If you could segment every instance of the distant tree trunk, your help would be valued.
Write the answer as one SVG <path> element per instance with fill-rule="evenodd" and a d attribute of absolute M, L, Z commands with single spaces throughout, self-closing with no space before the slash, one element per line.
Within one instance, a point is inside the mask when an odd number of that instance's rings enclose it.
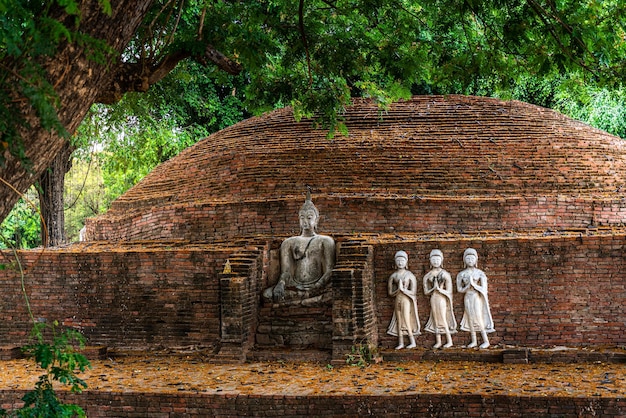
<path fill-rule="evenodd" d="M 74 147 L 66 143 L 61 150 L 56 156 L 48 169 L 44 171 L 39 180 L 39 191 L 40 209 L 45 225 L 42 225 L 42 242 L 44 246 L 57 246 L 66 243 L 64 209 L 64 183 L 65 175 L 71 167 L 71 157 Z"/>
<path fill-rule="evenodd" d="M 102 90 L 109 87 L 121 62 L 121 52 L 130 41 L 154 0 L 119 0 L 111 2 L 112 12 L 110 17 L 103 13 L 98 0 L 79 1 L 81 12 L 80 30 L 107 43 L 114 53 L 109 56 L 106 63 L 98 63 L 88 57 L 89 51 L 84 44 L 68 44 L 61 48 L 55 56 L 47 59 L 44 65 L 48 78 L 54 86 L 60 102 L 58 114 L 61 121 L 70 133 L 74 132 Z M 4 219 L 20 197 L 13 188 L 22 193 L 37 181 L 66 143 L 65 139 L 40 127 L 37 116 L 32 108 L 25 105 L 23 112 L 31 126 L 23 130 L 22 135 L 26 154 L 32 163 L 30 170 L 14 157 L 7 155 L 6 163 L 0 170 L 0 219 Z"/>

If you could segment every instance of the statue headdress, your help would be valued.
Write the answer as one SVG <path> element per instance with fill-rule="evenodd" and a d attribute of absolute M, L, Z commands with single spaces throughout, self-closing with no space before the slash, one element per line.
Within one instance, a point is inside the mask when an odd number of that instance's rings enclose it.
<path fill-rule="evenodd" d="M 313 203 L 311 197 L 311 192 L 310 187 L 307 187 L 306 199 L 300 210 L 300 213 L 311 210 L 315 213 L 316 217 L 319 217 L 319 212 L 318 210 Z"/>
<path fill-rule="evenodd" d="M 442 251 L 438 249 L 433 249 L 430 253 L 429 258 L 433 256 L 439 256 L 443 259 L 444 258 L 443 255 Z"/>
<path fill-rule="evenodd" d="M 467 248 L 464 252 L 463 257 L 464 259 L 467 255 L 471 254 L 477 257 L 478 259 L 478 256 L 477 251 L 473 248 Z"/>
<path fill-rule="evenodd" d="M 408 260 L 408 255 L 405 251 L 401 250 L 399 251 L 397 251 L 394 257 L 394 259 L 400 257 L 402 257 Z"/>

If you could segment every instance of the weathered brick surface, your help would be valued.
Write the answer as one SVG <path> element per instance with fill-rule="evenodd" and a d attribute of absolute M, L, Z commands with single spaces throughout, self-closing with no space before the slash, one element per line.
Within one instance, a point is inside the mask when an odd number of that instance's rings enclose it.
<path fill-rule="evenodd" d="M 313 311 L 323 321 L 333 320 L 332 337 L 334 342 L 345 347 L 364 340 L 378 342 L 381 348 L 393 347 L 396 339 L 386 334 L 394 300 L 387 295 L 387 279 L 394 270 L 393 255 L 401 248 L 409 253 L 409 267 L 419 279 L 418 306 L 422 326 L 428 318 L 429 302 L 421 290 L 421 279 L 428 269 L 428 254 L 434 248 L 442 249 L 445 257 L 444 266 L 454 277 L 462 268 L 462 251 L 471 245 L 479 252 L 479 265 L 489 277 L 489 297 L 496 330 L 491 336 L 492 343 L 527 347 L 566 346 L 572 347 L 623 346 L 626 342 L 624 307 L 626 303 L 626 231 L 589 236 L 523 236 L 463 237 L 447 235 L 425 237 L 393 235 L 364 237 L 354 246 L 341 244 L 347 237 L 337 237 L 344 253 L 333 281 L 334 299 L 331 312 Z M 258 322 L 260 293 L 267 283 L 262 268 L 267 269 L 267 246 L 261 245 L 246 253 L 243 248 L 209 245 L 158 247 L 102 245 L 76 246 L 66 249 L 21 252 L 21 260 L 26 269 L 26 285 L 35 316 L 55 320 L 83 330 L 91 345 L 103 345 L 113 348 L 151 348 L 194 345 L 214 345 L 221 337 L 224 344 L 239 347 L 231 356 L 242 356 L 242 347 L 251 347 Z M 0 289 L 4 295 L 0 312 L 0 345 L 15 346 L 26 342 L 30 327 L 18 275 L 12 270 L 0 271 Z M 454 310 L 459 323 L 462 316 L 463 297 L 454 292 Z M 426 333 L 416 340 L 424 348 L 434 344 L 434 336 Z M 461 332 L 453 336 L 456 346 L 468 343 L 468 333 Z M 234 274 L 220 276 L 227 258 L 232 260 Z"/>
<path fill-rule="evenodd" d="M 247 352 L 254 343 L 254 331 L 256 327 L 258 312 L 258 295 L 263 283 L 264 269 L 264 255 L 268 252 L 266 248 L 243 248 L 229 256 L 228 263 L 231 271 L 218 273 L 220 284 L 219 288 L 220 296 L 220 349 L 216 361 L 224 362 L 233 361 L 244 361 Z"/>
<path fill-rule="evenodd" d="M 345 363 L 345 353 L 350 353 L 352 347 L 362 344 L 369 345 L 376 347 L 378 343 L 378 324 L 376 320 L 375 305 L 375 284 L 372 267 L 373 247 L 357 240 L 341 242 L 340 249 L 341 255 L 333 273 L 332 283 L 333 291 L 333 308 L 332 357 L 335 362 Z"/>
<path fill-rule="evenodd" d="M 311 121 L 294 122 L 290 109 L 279 110 L 258 118 L 253 118 L 214 134 L 153 171 L 143 181 L 115 202 L 108 213 L 86 225 L 92 239 L 168 239 L 205 240 L 255 235 L 289 235 L 297 232 L 296 215 L 307 184 L 313 188 L 315 202 L 322 207 L 321 229 L 334 233 L 371 232 L 439 232 L 562 228 L 584 228 L 590 225 L 623 225 L 626 205 L 620 192 L 626 185 L 626 158 L 624 141 L 549 110 L 522 103 L 466 96 L 423 96 L 395 104 L 382 114 L 369 102 L 359 101 L 345 114 L 349 135 L 327 139 L 323 131 L 313 129 Z"/>
<path fill-rule="evenodd" d="M 435 233 L 515 230 L 520 231 L 532 229 L 577 230 L 597 226 L 623 225 L 626 218 L 626 202 L 620 197 L 546 195 L 542 196 L 472 197 L 459 198 L 424 196 L 414 194 L 388 197 L 380 196 L 349 196 L 316 194 L 313 201 L 321 209 L 320 230 L 333 234 L 370 233 L 403 233 L 422 232 Z M 299 234 L 297 214 L 303 202 L 303 195 L 276 200 L 227 203 L 192 202 L 173 207 L 175 211 L 163 211 L 157 207 L 128 218 L 113 216 L 94 220 L 89 224 L 90 234 L 98 239 L 116 240 L 160 240 L 181 239 L 192 241 L 222 240 L 229 237 L 244 237 L 258 234 L 270 236 Z M 154 225 L 165 225 L 161 229 Z"/>
<path fill-rule="evenodd" d="M 320 416 L 349 417 L 375 416 L 379 417 L 430 416 L 447 418 L 466 417 L 555 417 L 572 418 L 601 416 L 612 418 L 623 417 L 626 413 L 626 400 L 622 398 L 521 396 L 508 396 L 502 395 L 484 396 L 467 394 L 457 395 L 410 394 L 301 396 L 297 395 L 217 395 L 197 393 L 166 394 L 126 392 L 122 393 L 86 391 L 79 395 L 64 395 L 68 401 L 81 405 L 90 418 L 114 417 L 118 418 L 133 417 L 172 418 L 192 417 L 229 416 L 271 417 L 275 416 L 286 417 Z M 14 401 L 24 395 L 21 391 L 1 391 L 0 396 L 0 406 L 8 409 L 18 407 Z"/>
<path fill-rule="evenodd" d="M 111 348 L 150 348 L 214 344 L 220 337 L 219 286 L 216 277 L 233 248 L 214 246 L 201 246 L 181 248 L 165 245 L 156 247 L 136 245 L 125 248 L 121 246 L 75 246 L 70 250 L 38 250 L 19 252 L 20 260 L 25 270 L 25 285 L 33 313 L 36 318 L 45 318 L 50 321 L 57 320 L 64 325 L 80 329 L 88 338 L 90 345 L 104 345 Z M 0 313 L 0 344 L 20 345 L 27 340 L 30 327 L 19 276 L 13 269 L 6 269 L 0 275 L 0 291 L 3 295 Z"/>
<path fill-rule="evenodd" d="M 626 318 L 623 308 L 626 304 L 626 235 L 620 233 L 594 236 L 490 238 L 470 238 L 462 239 L 450 237 L 425 241 L 395 241 L 376 246 L 374 263 L 377 286 L 377 309 L 380 333 L 379 338 L 383 347 L 392 347 L 396 340 L 385 332 L 392 314 L 392 300 L 387 294 L 387 279 L 394 270 L 393 257 L 396 251 L 403 249 L 409 253 L 409 267 L 418 278 L 418 308 L 422 325 L 427 321 L 430 308 L 429 301 L 421 289 L 423 276 L 429 269 L 428 254 L 435 247 L 444 252 L 444 267 L 455 279 L 457 273 L 463 269 L 462 256 L 465 247 L 477 248 L 479 256 L 478 265 L 488 276 L 490 304 L 496 330 L 490 337 L 492 343 L 534 347 L 549 346 L 618 346 L 626 343 Z M 459 324 L 463 314 L 463 296 L 454 290 L 454 311 Z M 456 345 L 469 343 L 469 335 L 466 331 L 452 336 Z M 418 343 L 427 346 L 434 344 L 434 335 L 427 333 L 418 338 Z"/>
<path fill-rule="evenodd" d="M 261 308 L 259 314 L 259 325 L 256 331 L 256 349 L 262 349 L 280 348 L 285 349 L 303 349 L 307 348 L 329 350 L 331 346 L 333 319 L 330 299 L 313 306 L 304 306 L 274 307 L 270 304 Z"/>

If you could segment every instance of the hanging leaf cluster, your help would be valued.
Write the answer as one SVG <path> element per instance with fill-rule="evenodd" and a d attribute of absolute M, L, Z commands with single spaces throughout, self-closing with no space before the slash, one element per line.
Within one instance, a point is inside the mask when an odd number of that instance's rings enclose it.
<path fill-rule="evenodd" d="M 525 0 L 504 1 L 440 0 L 424 2 L 404 0 L 321 0 L 237 2 L 189 1 L 184 3 L 164 0 L 154 8 L 135 45 L 135 56 L 161 57 L 184 49 L 197 58 L 210 45 L 240 64 L 247 77 L 246 102 L 249 110 L 260 112 L 284 105 L 293 105 L 297 117 L 318 116 L 323 125 L 330 128 L 339 127 L 343 107 L 349 104 L 352 97 L 371 97 L 384 107 L 394 100 L 420 93 L 459 93 L 482 94 L 500 89 L 513 89 L 524 77 L 544 78 L 573 73 L 589 83 L 613 87 L 620 85 L 626 74 L 626 5 L 618 0 L 600 2 Z"/>

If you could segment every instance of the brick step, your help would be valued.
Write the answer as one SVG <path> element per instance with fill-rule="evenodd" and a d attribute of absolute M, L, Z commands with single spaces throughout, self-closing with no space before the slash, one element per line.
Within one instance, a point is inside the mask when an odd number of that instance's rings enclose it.
<path fill-rule="evenodd" d="M 300 362 L 302 361 L 323 363 L 330 364 L 332 354 L 330 350 L 292 349 L 294 348 L 286 349 L 256 348 L 248 353 L 247 354 L 247 360 L 260 362 L 275 361 L 279 361 Z"/>
<path fill-rule="evenodd" d="M 400 350 L 386 349 L 378 351 L 385 361 L 419 361 L 423 360 L 436 361 L 474 361 L 478 362 L 520 364 L 539 363 L 626 363 L 626 351 L 618 349 L 592 350 L 562 347 L 551 349 L 540 349 L 523 347 L 505 348 L 491 347 L 485 350 L 469 349 L 456 346 L 448 349 L 433 350 L 421 348 L 409 350 Z"/>
<path fill-rule="evenodd" d="M 24 356 L 21 347 L 13 346 L 0 346 L 0 360 L 9 360 L 23 358 Z"/>

